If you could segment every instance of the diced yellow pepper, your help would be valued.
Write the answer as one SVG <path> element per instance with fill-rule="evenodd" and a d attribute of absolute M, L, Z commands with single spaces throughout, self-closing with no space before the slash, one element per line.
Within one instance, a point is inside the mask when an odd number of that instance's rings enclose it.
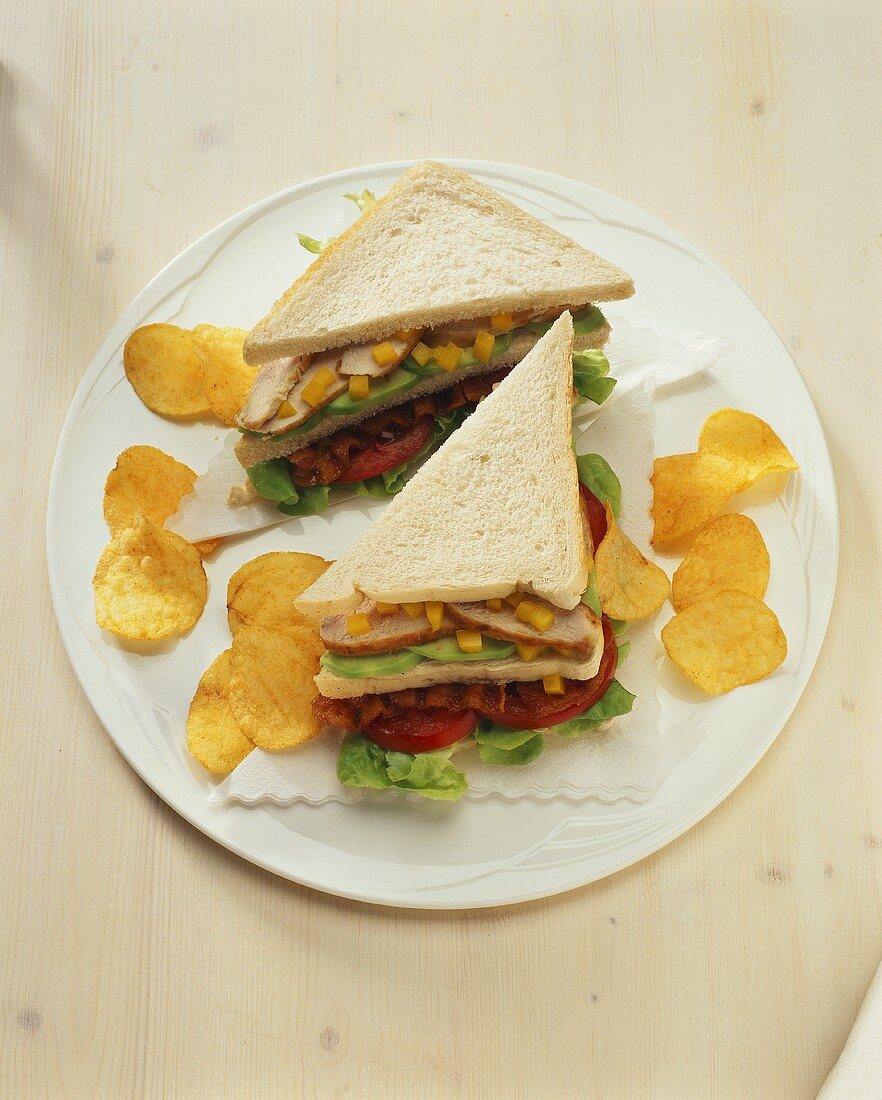
<path fill-rule="evenodd" d="M 504 598 L 506 603 L 513 608 L 516 609 L 525 598 L 524 594 L 517 591 L 514 591 Z"/>
<path fill-rule="evenodd" d="M 421 341 L 415 345 L 410 354 L 421 367 L 425 366 L 432 356 L 432 350 Z"/>
<path fill-rule="evenodd" d="M 370 377 L 366 375 L 352 375 L 349 380 L 349 396 L 356 400 L 360 400 L 367 399 L 370 394 Z"/>
<path fill-rule="evenodd" d="M 493 353 L 495 345 L 495 338 L 493 334 L 485 331 L 480 331 L 474 341 L 473 352 L 475 358 L 484 363 L 488 362 Z"/>
<path fill-rule="evenodd" d="M 456 636 L 458 645 L 461 651 L 465 653 L 478 653 L 482 651 L 482 636 L 479 632 L 471 630 L 456 630 Z"/>
<path fill-rule="evenodd" d="M 457 367 L 463 355 L 463 350 L 451 341 L 447 345 L 435 348 L 433 352 L 433 357 L 444 370 L 451 371 Z"/>
<path fill-rule="evenodd" d="M 296 409 L 287 400 L 283 400 L 280 405 L 276 415 L 283 418 L 291 417 L 296 415 Z"/>
<path fill-rule="evenodd" d="M 377 365 L 382 368 L 390 366 L 398 361 L 399 354 L 390 342 L 386 341 L 375 346 L 372 350 L 372 356 Z"/>
<path fill-rule="evenodd" d="M 317 406 L 324 396 L 325 392 L 335 379 L 333 372 L 326 367 L 322 367 L 305 386 L 301 393 L 302 399 L 312 407 Z"/>
<path fill-rule="evenodd" d="M 544 651 L 546 647 L 541 645 L 532 645 L 520 643 L 516 643 L 516 647 L 519 657 L 524 661 L 533 661 Z"/>
<path fill-rule="evenodd" d="M 384 615 L 396 613 L 399 609 L 399 605 L 395 603 L 386 603 L 377 601 L 376 606 L 377 613 Z"/>
<path fill-rule="evenodd" d="M 412 618 L 418 618 L 424 614 L 424 604 L 421 602 L 406 602 L 401 604 L 402 609 Z"/>
<path fill-rule="evenodd" d="M 550 607 L 539 605 L 533 613 L 530 621 L 536 630 L 541 633 L 547 631 L 554 623 L 555 618 L 554 613 Z"/>
<path fill-rule="evenodd" d="M 425 613 L 434 631 L 440 629 L 444 614 L 444 604 L 440 601 L 427 601 L 425 605 Z"/>
<path fill-rule="evenodd" d="M 498 333 L 503 332 L 509 329 L 513 326 L 513 314 L 509 312 L 504 313 L 498 313 L 491 316 L 490 320 L 491 328 Z"/>
<path fill-rule="evenodd" d="M 364 613 L 359 613 L 348 616 L 346 624 L 347 634 L 352 637 L 358 636 L 369 632 L 371 628 L 368 615 Z"/>
<path fill-rule="evenodd" d="M 534 613 L 539 610 L 539 605 L 533 601 L 528 599 L 522 599 L 515 609 L 515 616 L 528 624 L 532 624 Z"/>
<path fill-rule="evenodd" d="M 486 600 L 485 603 L 488 609 L 495 612 L 501 611 L 503 602 L 501 598 L 492 598 Z"/>
<path fill-rule="evenodd" d="M 546 694 L 555 695 L 563 695 L 565 692 L 565 685 L 561 674 L 552 674 L 547 676 L 543 677 L 543 687 Z"/>

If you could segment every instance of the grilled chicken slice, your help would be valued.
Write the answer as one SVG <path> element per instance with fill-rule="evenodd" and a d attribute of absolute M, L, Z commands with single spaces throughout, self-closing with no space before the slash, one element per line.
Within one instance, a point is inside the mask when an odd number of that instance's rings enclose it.
<path fill-rule="evenodd" d="M 340 350 L 331 350 L 312 357 L 310 363 L 298 376 L 283 398 L 294 408 L 294 414 L 286 417 L 275 416 L 261 426 L 261 431 L 270 434 L 277 434 L 298 427 L 304 423 L 319 409 L 323 407 L 348 389 L 348 380 L 341 379 L 337 371 L 341 354 Z M 324 368 L 330 369 L 335 376 L 334 381 L 330 384 L 317 404 L 313 406 L 303 400 L 302 391 L 315 375 Z"/>
<path fill-rule="evenodd" d="M 325 618 L 321 623 L 320 636 L 327 649 L 336 653 L 355 656 L 379 653 L 386 653 L 423 642 L 451 635 L 455 629 L 450 620 L 445 616 L 439 629 L 435 631 L 424 613 L 415 619 L 402 610 L 389 614 L 378 614 L 374 601 L 364 600 L 355 613 L 364 613 L 368 615 L 371 628 L 369 632 L 353 637 L 347 633 L 347 615 L 342 615 Z"/>
<path fill-rule="evenodd" d="M 338 373 L 344 376 L 363 375 L 373 378 L 380 378 L 391 374 L 409 354 L 420 338 L 420 330 L 413 330 L 406 340 L 394 336 L 385 341 L 379 341 L 378 343 L 389 343 L 396 353 L 397 358 L 388 365 L 380 367 L 372 355 L 377 343 L 355 345 L 348 347 L 344 350 Z"/>
<path fill-rule="evenodd" d="M 262 367 L 253 384 L 246 403 L 239 416 L 239 424 L 243 427 L 252 430 L 261 430 L 266 423 L 275 417 L 280 405 L 297 382 L 303 370 L 304 362 L 302 357 L 289 357 L 269 362 Z"/>
<path fill-rule="evenodd" d="M 590 608 L 580 603 L 570 611 L 554 607 L 554 622 L 548 630 L 540 632 L 533 626 L 517 617 L 513 609 L 504 602 L 500 611 L 493 611 L 482 602 L 446 604 L 447 614 L 456 626 L 477 630 L 489 637 L 532 645 L 545 645 L 581 657 L 588 657 L 600 643 L 602 636 L 600 619 Z M 539 604 L 543 601 L 528 596 Z"/>

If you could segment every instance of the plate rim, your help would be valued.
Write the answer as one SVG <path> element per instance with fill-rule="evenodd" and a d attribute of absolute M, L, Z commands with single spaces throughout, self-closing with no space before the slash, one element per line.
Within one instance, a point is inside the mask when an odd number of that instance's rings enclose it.
<path fill-rule="evenodd" d="M 823 647 L 829 627 L 838 581 L 841 534 L 838 488 L 826 434 L 803 374 L 772 323 L 750 294 L 716 262 L 676 230 L 655 216 L 630 202 L 583 181 L 541 169 L 499 161 L 442 157 L 437 159 L 471 173 L 512 177 L 528 183 L 541 179 L 558 187 L 574 187 L 600 195 L 655 225 L 718 274 L 753 306 L 790 364 L 816 419 L 818 455 L 825 462 L 833 492 L 828 502 L 833 558 L 828 601 L 819 619 L 821 624 L 813 653 L 804 653 L 795 675 L 796 691 L 776 724 L 743 766 L 722 789 L 713 791 L 688 818 L 664 834 L 663 841 L 651 832 L 646 841 L 604 870 L 575 879 L 562 886 L 552 885 L 497 899 L 456 900 L 439 898 L 432 901 L 404 899 L 333 887 L 316 879 L 283 870 L 222 834 L 212 820 L 218 809 L 206 803 L 201 817 L 172 791 L 162 791 L 160 777 L 149 777 L 112 733 L 96 688 L 80 672 L 71 624 L 68 620 L 52 542 L 53 522 L 57 506 L 61 456 L 91 385 L 103 368 L 103 360 L 122 318 L 153 298 L 156 287 L 184 257 L 266 209 L 298 194 L 305 194 L 357 175 L 401 172 L 425 157 L 360 165 L 313 177 L 265 196 L 217 223 L 171 258 L 125 306 L 96 350 L 71 399 L 54 451 L 47 501 L 45 539 L 49 583 L 56 623 L 68 658 L 79 685 L 111 742 L 142 781 L 171 809 L 199 831 L 234 854 L 279 877 L 329 895 L 384 907 L 447 911 L 508 906 L 566 893 L 619 873 L 673 843 L 711 813 L 744 781 L 778 738 L 802 698 Z"/>

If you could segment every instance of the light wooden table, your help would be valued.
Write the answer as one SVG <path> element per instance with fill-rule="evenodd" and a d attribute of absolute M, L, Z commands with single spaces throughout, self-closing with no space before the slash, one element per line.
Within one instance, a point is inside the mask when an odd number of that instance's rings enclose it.
<path fill-rule="evenodd" d="M 175 2 L 37 3 L 0 4 L 0 309 L 3 502 L 0 708 L 3 791 L 0 854 L 0 1096 L 812 1097 L 838 1053 L 881 951 L 882 759 L 880 752 L 880 182 L 878 5 L 865 2 L 521 2 Z M 587 180 L 658 215 L 705 249 L 747 289 L 781 333 L 809 383 L 832 447 L 844 523 L 839 592 L 826 647 L 807 692 L 779 741 L 740 789 L 701 825 L 642 865 L 569 895 L 507 911 L 434 914 L 372 909 L 298 889 L 233 857 L 177 818 L 129 769 L 98 724 L 70 670 L 54 625 L 44 565 L 44 509 L 52 452 L 70 397 L 101 338 L 135 292 L 187 243 L 242 206 L 291 183 L 348 165 L 429 154 L 516 161 Z"/>

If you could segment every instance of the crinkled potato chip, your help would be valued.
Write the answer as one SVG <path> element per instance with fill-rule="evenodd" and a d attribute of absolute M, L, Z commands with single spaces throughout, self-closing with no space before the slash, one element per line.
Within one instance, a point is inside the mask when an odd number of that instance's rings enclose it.
<path fill-rule="evenodd" d="M 241 730 L 262 749 L 283 749 L 306 741 L 320 733 L 321 723 L 314 718 L 311 705 L 315 690 L 313 679 L 319 668 L 319 656 L 323 648 L 316 632 L 302 625 L 292 633 L 279 634 L 258 626 L 240 628 L 233 640 L 229 689 L 230 707 Z"/>
<path fill-rule="evenodd" d="M 242 349 L 246 331 L 238 328 L 222 328 L 202 323 L 193 329 L 196 350 L 201 362 L 204 391 L 213 413 L 221 422 L 235 427 L 237 415 L 244 405 L 259 368 L 246 364 L 242 356 Z"/>
<path fill-rule="evenodd" d="M 765 475 L 771 472 L 797 470 L 798 465 L 782 441 L 769 425 L 755 415 L 734 408 L 723 408 L 712 414 L 705 421 L 700 432 L 698 448 L 702 454 L 713 454 L 730 462 L 740 472 L 736 492 L 744 491 Z"/>
<path fill-rule="evenodd" d="M 247 626 L 259 626 L 268 630 L 284 631 L 304 623 L 304 617 L 294 608 L 294 600 L 321 575 L 330 563 L 315 555 L 292 552 L 271 552 L 251 560 L 238 569 L 229 580 L 227 592 L 228 623 L 231 634 L 235 636 L 240 629 Z"/>
<path fill-rule="evenodd" d="M 211 409 L 204 390 L 201 361 L 197 353 L 195 339 L 191 331 L 174 325 L 161 323 L 144 326 L 135 330 L 126 341 L 123 358 L 126 375 L 142 402 L 153 411 L 164 416 L 180 418 L 192 418 L 209 414 Z"/>
<path fill-rule="evenodd" d="M 653 489 L 652 517 L 654 522 L 653 545 L 665 545 L 704 526 L 719 513 L 736 490 L 741 480 L 739 472 L 727 461 L 715 455 L 691 453 L 663 457 L 655 460 L 651 481 Z"/>
<path fill-rule="evenodd" d="M 132 526 L 121 531 L 113 537 L 99 559 L 93 579 L 96 607 L 96 621 L 101 628 L 133 640 L 154 640 L 186 633 L 199 619 L 207 599 L 207 580 L 200 556 L 194 547 L 179 536 L 160 527 L 145 517 L 138 516 Z"/>
<path fill-rule="evenodd" d="M 787 656 L 787 641 L 776 616 L 761 600 L 741 592 L 726 591 L 696 602 L 674 616 L 662 629 L 661 640 L 669 657 L 697 686 L 710 695 L 724 694 L 739 686 L 756 682 L 771 674 Z"/>
<path fill-rule="evenodd" d="M 722 591 L 736 590 L 761 599 L 765 595 L 770 573 L 769 555 L 761 534 L 755 523 L 745 515 L 729 514 L 718 517 L 701 530 L 686 556 L 674 574 L 672 582 L 672 602 L 678 613 L 691 604 Z"/>
<path fill-rule="evenodd" d="M 202 676 L 190 706 L 186 726 L 188 749 L 192 756 L 210 772 L 222 775 L 229 773 L 243 760 L 254 747 L 253 742 L 240 730 L 230 707 L 228 692 L 230 673 L 230 652 L 229 648 L 217 657 Z"/>
<path fill-rule="evenodd" d="M 145 516 L 159 526 L 178 510 L 180 500 L 192 490 L 196 475 L 192 469 L 155 447 L 144 445 L 128 447 L 119 455 L 115 467 L 106 478 L 103 511 L 112 535 L 132 525 L 138 513 Z M 222 540 L 212 539 L 193 544 L 203 557 L 212 553 Z"/>
<path fill-rule="evenodd" d="M 597 588 L 602 610 L 611 618 L 629 621 L 644 618 L 658 610 L 670 593 L 670 583 L 664 572 L 656 565 L 645 558 L 636 546 L 618 527 L 609 504 L 605 503 L 607 531 L 595 554 L 595 565 Z"/>

